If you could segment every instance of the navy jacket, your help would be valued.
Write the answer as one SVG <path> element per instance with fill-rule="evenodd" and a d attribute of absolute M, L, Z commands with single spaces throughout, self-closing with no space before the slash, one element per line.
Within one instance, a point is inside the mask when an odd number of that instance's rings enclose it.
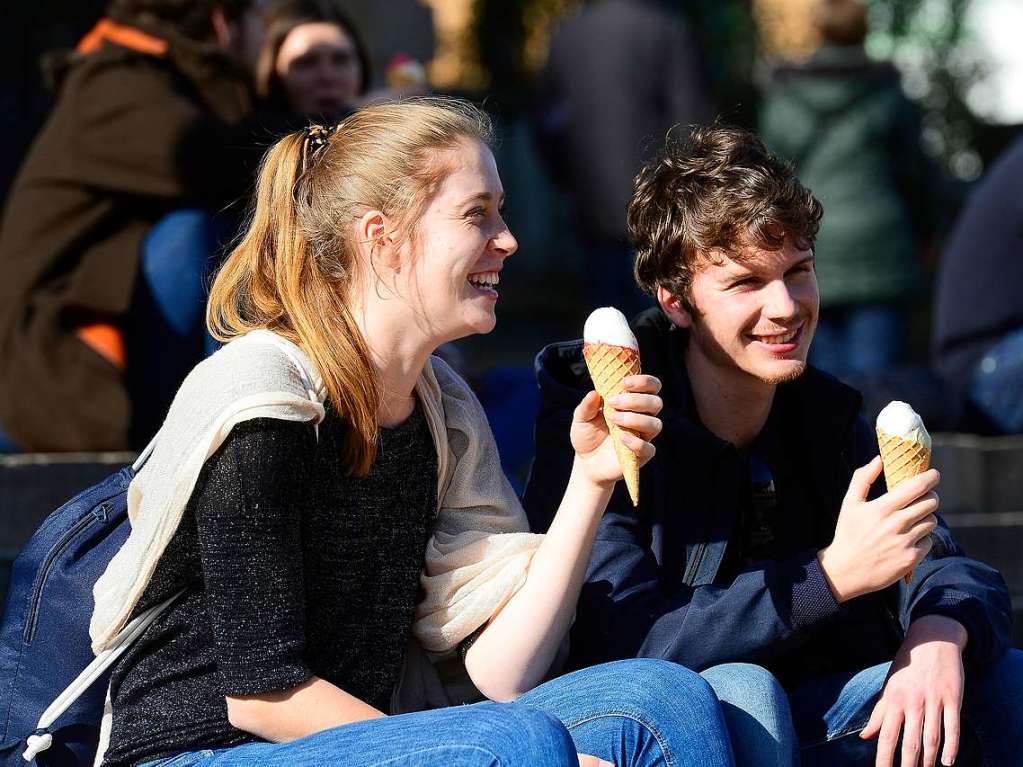
<path fill-rule="evenodd" d="M 892 659 L 910 621 L 925 614 L 944 614 L 959 620 L 969 632 L 966 662 L 981 663 L 997 658 L 1009 645 L 1011 614 L 1006 586 L 998 572 L 965 556 L 944 524 L 936 531 L 932 554 L 915 569 L 911 587 L 902 584 L 838 605 L 824 578 L 815 554 L 832 540 L 840 507 L 853 471 L 878 452 L 873 432 L 859 415 L 860 397 L 855 391 L 813 368 L 796 381 L 779 386 L 773 407 L 806 446 L 802 455 L 790 457 L 800 474 L 814 523 L 812 546 L 785 559 L 756 562 L 727 585 L 714 583 L 735 527 L 748 475 L 736 449 L 704 428 L 696 415 L 684 366 L 685 332 L 673 327 L 657 308 L 641 314 L 632 325 L 640 345 L 644 371 L 662 379 L 664 430 L 656 441 L 657 455 L 641 472 L 640 506 L 634 509 L 619 485 L 599 528 L 572 633 L 574 667 L 634 656 L 667 658 L 699 670 L 722 662 L 747 661 L 812 676 L 865 667 Z M 592 385 L 581 354 L 581 341 L 553 344 L 539 354 L 536 365 L 542 401 L 536 428 L 536 458 L 523 500 L 533 529 L 546 531 L 563 494 L 574 456 L 568 437 L 572 410 Z M 781 485 L 778 504 L 786 514 L 786 492 Z"/>

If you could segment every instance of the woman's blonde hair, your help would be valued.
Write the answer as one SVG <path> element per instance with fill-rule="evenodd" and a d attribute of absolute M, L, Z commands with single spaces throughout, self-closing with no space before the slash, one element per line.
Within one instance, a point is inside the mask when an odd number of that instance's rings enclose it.
<path fill-rule="evenodd" d="M 288 135 L 271 147 L 261 163 L 248 229 L 222 266 L 213 284 L 207 310 L 207 327 L 217 340 L 226 342 L 255 329 L 268 329 L 298 344 L 308 354 L 322 378 L 331 404 L 350 426 L 342 459 L 350 474 L 367 474 L 376 454 L 380 395 L 367 344 L 353 318 L 350 290 L 357 279 L 358 262 L 352 224 L 367 210 L 379 210 L 395 223 L 397 230 L 389 235 L 415 240 L 417 220 L 449 171 L 438 153 L 468 139 L 491 144 L 491 122 L 483 112 L 461 100 L 431 98 L 366 107 L 331 128 L 315 127 Z"/>

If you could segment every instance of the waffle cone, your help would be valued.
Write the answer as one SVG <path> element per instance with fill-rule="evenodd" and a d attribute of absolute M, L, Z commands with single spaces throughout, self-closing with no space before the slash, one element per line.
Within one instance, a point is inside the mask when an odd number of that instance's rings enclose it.
<path fill-rule="evenodd" d="M 634 506 L 639 504 L 639 468 L 638 457 L 622 441 L 622 428 L 611 421 L 612 408 L 606 404 L 609 397 L 625 392 L 623 384 L 624 377 L 641 373 L 640 358 L 637 350 L 626 347 L 600 343 L 584 344 L 583 351 L 585 360 L 596 389 L 605 402 L 603 409 L 604 415 L 618 460 L 623 472 L 623 477 Z"/>
<path fill-rule="evenodd" d="M 902 482 L 927 470 L 930 466 L 931 450 L 919 442 L 888 434 L 881 429 L 876 428 L 887 488 L 889 492 Z M 907 586 L 912 582 L 912 571 L 903 576 Z"/>
<path fill-rule="evenodd" d="M 883 464 L 886 483 L 889 491 L 893 489 L 902 482 L 927 470 L 930 465 L 931 451 L 921 443 L 888 434 L 881 429 L 877 429 L 880 453 Z"/>

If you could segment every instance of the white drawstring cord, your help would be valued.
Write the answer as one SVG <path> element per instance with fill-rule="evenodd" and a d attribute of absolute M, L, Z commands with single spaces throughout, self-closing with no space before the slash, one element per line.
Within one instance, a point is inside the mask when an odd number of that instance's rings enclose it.
<path fill-rule="evenodd" d="M 60 694 L 41 715 L 35 733 L 27 738 L 27 747 L 23 754 L 25 761 L 32 761 L 38 753 L 47 749 L 52 745 L 52 737 L 47 730 L 117 659 L 185 590 L 181 590 L 163 602 L 143 612 L 125 626 L 117 635 L 108 647 L 97 655 L 89 664 Z"/>

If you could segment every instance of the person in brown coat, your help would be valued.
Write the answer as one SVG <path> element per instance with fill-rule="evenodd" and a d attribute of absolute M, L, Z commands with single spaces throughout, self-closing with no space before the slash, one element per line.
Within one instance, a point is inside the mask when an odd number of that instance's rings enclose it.
<path fill-rule="evenodd" d="M 243 127 L 252 107 L 243 63 L 258 49 L 259 24 L 253 0 L 112 0 L 106 16 L 62 62 L 55 108 L 29 151 L 9 196 L 0 229 L 0 434 L 19 449 L 56 451 L 123 449 L 144 443 L 155 424 L 132 401 L 149 397 L 146 411 L 163 414 L 178 381 L 153 380 L 154 368 L 144 360 L 179 353 L 148 333 L 149 315 L 141 311 L 143 283 L 140 254 L 155 225 L 180 209 L 215 212 L 244 194 L 251 171 L 251 130 Z M 200 339 L 183 373 L 203 354 Z M 163 276 L 181 279 L 172 260 Z M 161 370 L 156 379 L 175 376 Z"/>

